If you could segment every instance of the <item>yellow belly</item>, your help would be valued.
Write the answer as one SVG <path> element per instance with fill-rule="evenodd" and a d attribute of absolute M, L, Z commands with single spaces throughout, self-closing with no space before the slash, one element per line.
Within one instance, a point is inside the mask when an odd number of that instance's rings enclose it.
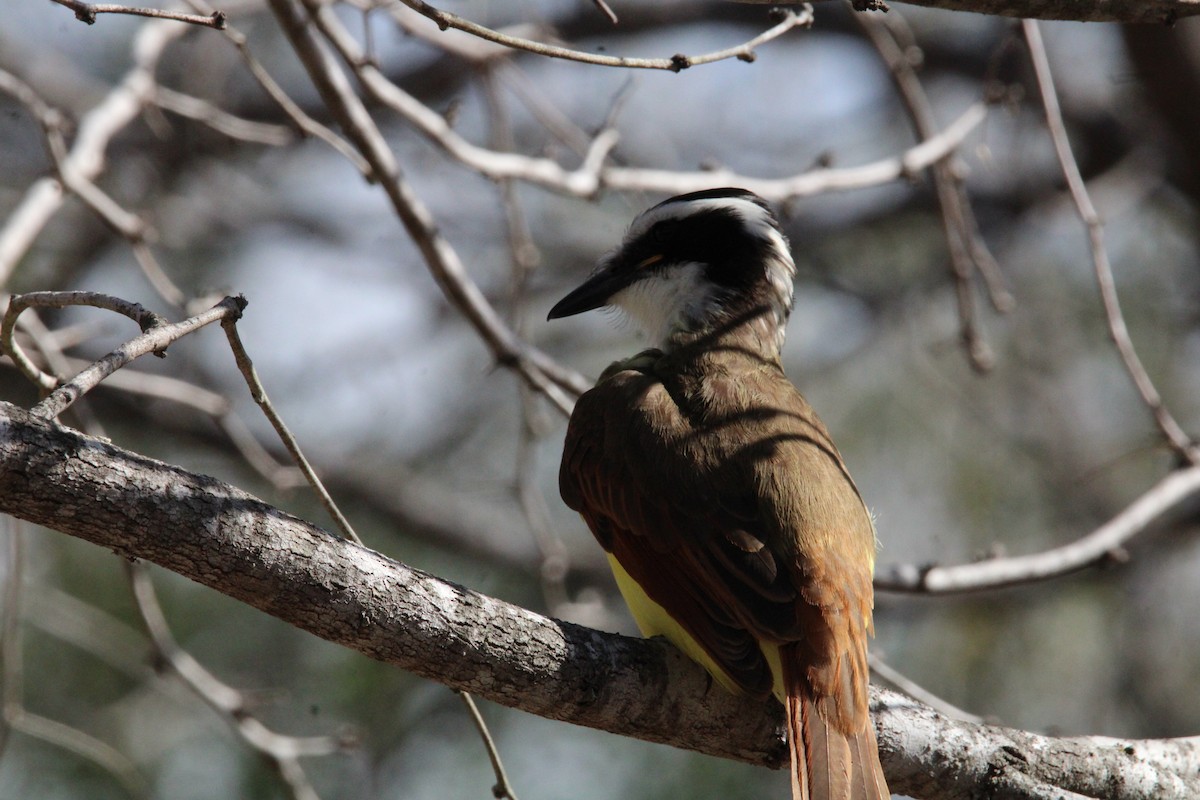
<path fill-rule="evenodd" d="M 649 597 L 641 587 L 620 564 L 612 554 L 607 554 L 608 559 L 619 589 L 643 635 L 649 637 L 660 635 L 664 637 L 693 660 L 705 668 L 714 679 L 730 692 L 740 694 L 741 690 L 729 675 L 681 625 L 659 604 Z M 759 641 L 759 645 L 770 667 L 774 683 L 773 692 L 780 702 L 785 702 L 778 645 Z"/>

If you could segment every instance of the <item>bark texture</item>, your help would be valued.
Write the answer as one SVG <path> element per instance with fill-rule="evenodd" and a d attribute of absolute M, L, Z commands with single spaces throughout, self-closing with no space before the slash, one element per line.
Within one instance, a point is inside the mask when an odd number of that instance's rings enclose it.
<path fill-rule="evenodd" d="M 430 679 L 530 713 L 775 768 L 787 764 L 780 706 L 734 697 L 712 683 L 703 671 L 665 644 L 608 634 L 551 619 L 437 578 L 336 537 L 223 482 L 120 449 L 0 402 L 0 512 L 96 543 L 124 557 L 146 559 L 249 604 L 309 632 Z M 873 707 L 883 765 L 893 790 L 922 798 L 1021 798 L 1102 797 L 1108 800 L 1168 800 L 1200 797 L 1200 740 L 1125 741 L 1093 737 L 1062 739 L 950 720 L 896 693 L 873 689 Z"/>
<path fill-rule="evenodd" d="M 1021 18 L 1091 22 L 1116 22 L 1169 25 L 1183 18 L 1200 14 L 1200 3 L 1195 0 L 903 0 L 908 4 L 957 11 Z"/>

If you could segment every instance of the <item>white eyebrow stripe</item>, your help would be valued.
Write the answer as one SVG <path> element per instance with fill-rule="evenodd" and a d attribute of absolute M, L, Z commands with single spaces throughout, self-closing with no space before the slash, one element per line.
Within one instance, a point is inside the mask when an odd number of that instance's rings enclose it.
<path fill-rule="evenodd" d="M 752 200 L 739 197 L 718 197 L 693 200 L 670 202 L 653 207 L 635 218 L 625 236 L 625 242 L 634 240 L 644 234 L 657 223 L 670 219 L 682 220 L 707 211 L 722 210 L 733 213 L 743 221 L 750 232 L 762 238 L 777 242 L 781 240 L 768 210 Z"/>

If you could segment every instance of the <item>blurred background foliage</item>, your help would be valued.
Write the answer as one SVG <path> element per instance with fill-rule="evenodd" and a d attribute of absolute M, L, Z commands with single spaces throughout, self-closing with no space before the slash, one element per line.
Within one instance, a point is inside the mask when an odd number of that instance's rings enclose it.
<path fill-rule="evenodd" d="M 928 177 L 790 202 L 782 212 L 800 271 L 786 367 L 829 426 L 878 521 L 882 563 L 954 564 L 996 553 L 1030 553 L 1083 536 L 1138 496 L 1175 463 L 1109 341 L 1082 224 L 1065 194 L 1018 27 L 1013 20 L 893 6 L 910 29 L 920 76 L 942 126 L 982 97 L 1002 98 L 960 152 L 971 202 L 1015 308 L 999 315 L 976 285 L 974 301 L 995 368 L 978 375 L 965 358 L 938 204 Z M 155 255 L 188 298 L 240 291 L 250 302 L 240 330 L 272 397 L 369 547 L 510 602 L 608 630 L 634 632 L 589 534 L 557 498 L 556 469 L 566 420 L 548 404 L 527 397 L 445 300 L 379 191 L 322 141 L 292 137 L 276 147 L 247 142 L 153 105 L 113 139 L 99 185 L 156 229 Z M 670 74 L 614 70 L 520 54 L 473 64 L 403 31 L 384 13 L 345 6 L 337 12 L 370 46 L 384 72 L 483 146 L 507 130 L 513 149 L 575 163 L 572 151 L 611 121 L 622 137 L 612 157 L 620 164 L 686 170 L 719 165 L 760 178 L 793 174 L 818 164 L 853 166 L 900 153 L 915 143 L 908 118 L 883 64 L 844 6 L 818 5 L 815 26 L 760 48 L 756 62 L 727 61 Z M 1054 733 L 1160 738 L 1200 732 L 1200 540 L 1192 507 L 1131 546 L 1128 562 L 1041 584 L 956 598 L 878 595 L 876 651 L 894 668 L 952 704 L 1007 725 Z M 158 674 L 119 559 L 52 531 L 28 532 L 3 558 L 5 581 L 18 581 L 22 654 L 3 665 L 24 709 L 112 749 L 81 754 L 20 729 L 8 732 L 0 765 L 0 798 L 286 798 L 288 788 L 221 718 L 170 674 Z M 1042 25 L 1076 156 L 1100 211 L 1131 337 L 1171 409 L 1187 430 L 1200 430 L 1200 24 L 1191 19 L 1170 28 L 1064 23 Z M 282 734 L 347 736 L 346 751 L 302 762 L 320 798 L 484 798 L 494 781 L 480 741 L 453 693 L 292 629 L 215 593 L 155 568 L 153 577 L 175 637 L 206 668 L 244 693 L 258 719 Z M 516 183 L 514 193 L 535 247 L 528 276 L 515 269 L 500 191 L 389 113 L 375 110 L 403 169 L 484 292 L 533 342 L 588 376 L 638 347 L 632 332 L 601 313 L 547 325 L 543 314 L 659 195 L 605 193 L 591 202 Z M 520 798 L 784 797 L 785 776 L 483 706 Z M 708 52 L 750 38 L 768 25 L 764 9 L 723 3 L 623 2 L 614 28 L 588 2 L 477 0 L 448 9 L 496 27 L 529 23 L 586 51 L 636 56 Z M 127 72 L 142 19 L 106 16 L 89 28 L 60 6 L 9 2 L 0 34 L 0 64 L 77 121 Z M 308 491 L 252 470 L 214 419 L 185 405 L 103 386 L 89 408 L 119 445 L 230 481 L 321 525 L 326 518 Z M 85 289 L 109 292 L 180 318 L 139 270 L 127 241 L 71 199 L 16 264 L 6 290 Z M 168 46 L 155 72 L 159 83 L 249 120 L 287 125 L 221 34 L 194 28 Z M 284 457 L 244 389 L 220 332 L 207 329 L 132 369 L 180 379 L 226 397 L 260 441 Z M 37 122 L 13 99 L 0 95 L 0 225 L 8 225 L 31 184 L 52 172 Z M 257 3 L 237 3 L 230 18 L 286 92 L 317 119 L 329 119 L 269 13 Z M 44 316 L 73 355 L 96 357 L 133 332 L 128 322 L 86 310 Z M 36 397 L 6 360 L 0 361 L 0 398 L 29 406 Z"/>

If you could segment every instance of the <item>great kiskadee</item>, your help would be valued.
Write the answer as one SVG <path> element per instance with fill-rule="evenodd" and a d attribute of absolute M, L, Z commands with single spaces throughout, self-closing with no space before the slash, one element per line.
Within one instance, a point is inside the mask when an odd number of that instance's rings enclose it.
<path fill-rule="evenodd" d="M 702 666 L 727 690 L 764 698 L 772 694 L 784 705 L 790 743 L 792 795 L 795 800 L 886 800 L 889 796 L 868 711 L 867 638 L 872 632 L 872 579 L 876 542 L 872 519 L 824 425 L 784 373 L 779 359 L 793 296 L 795 265 L 776 219 L 762 199 L 746 190 L 727 188 L 684 194 L 656 205 L 635 218 L 621 245 L 602 259 L 592 275 L 548 312 L 551 320 L 606 306 L 619 308 L 650 335 L 657 346 L 608 367 L 594 388 L 582 394 L 570 418 L 559 478 L 564 503 L 580 513 L 608 556 L 616 581 L 644 636 L 663 635 Z"/>

